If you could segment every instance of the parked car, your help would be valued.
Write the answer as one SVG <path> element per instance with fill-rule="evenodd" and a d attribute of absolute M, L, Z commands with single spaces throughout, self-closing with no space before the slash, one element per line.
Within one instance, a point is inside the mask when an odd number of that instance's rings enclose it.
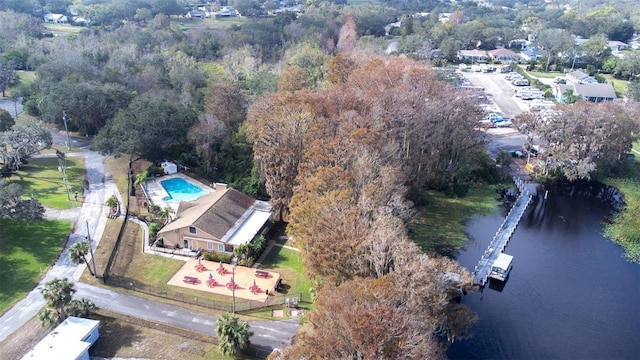
<path fill-rule="evenodd" d="M 507 119 L 506 120 L 497 122 L 495 122 L 495 126 L 498 127 L 511 127 L 513 124 L 511 120 Z"/>
<path fill-rule="evenodd" d="M 521 79 L 516 79 L 512 81 L 512 84 L 516 86 L 529 86 L 530 84 L 528 80 L 523 78 Z"/>

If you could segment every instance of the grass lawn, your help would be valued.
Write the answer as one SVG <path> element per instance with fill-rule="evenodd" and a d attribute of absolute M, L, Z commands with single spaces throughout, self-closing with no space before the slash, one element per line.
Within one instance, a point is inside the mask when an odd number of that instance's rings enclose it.
<path fill-rule="evenodd" d="M 561 77 L 565 75 L 564 73 L 558 72 L 549 72 L 531 71 L 527 71 L 528 74 L 533 77 L 546 78 L 552 78 Z"/>
<path fill-rule="evenodd" d="M 632 151 L 636 156 L 636 161 L 640 161 L 640 142 L 637 142 L 633 143 L 633 150 L 635 150 L 636 151 Z"/>
<path fill-rule="evenodd" d="M 67 157 L 66 164 L 66 171 L 71 200 L 69 200 L 69 196 L 66 191 L 62 175 L 58 170 L 58 157 L 51 158 L 32 158 L 21 170 L 17 172 L 17 176 L 13 176 L 8 180 L 21 184 L 24 197 L 32 196 L 39 201 L 46 207 L 58 209 L 67 209 L 81 204 L 74 204 L 74 193 L 77 191 L 79 195 L 79 201 L 82 201 L 84 173 L 84 157 Z"/>
<path fill-rule="evenodd" d="M 623 247 L 625 251 L 624 256 L 636 263 L 640 263 L 640 217 L 637 216 L 640 214 L 640 182 L 636 179 L 608 179 L 606 183 L 617 188 L 623 193 L 624 199 L 626 205 L 623 211 L 617 215 L 611 224 L 606 225 L 605 232 L 606 236 L 615 243 Z"/>
<path fill-rule="evenodd" d="M 309 294 L 309 290 L 311 286 L 311 281 L 304 275 L 304 271 L 302 263 L 302 255 L 299 251 L 292 250 L 277 246 L 273 246 L 272 249 L 260 268 L 266 270 L 280 273 L 282 281 L 281 293 L 288 294 Z"/>
<path fill-rule="evenodd" d="M 45 23 L 44 25 L 47 30 L 51 31 L 54 35 L 59 36 L 65 35 L 76 34 L 83 30 L 88 28 L 78 26 L 74 26 L 67 24 L 59 24 Z"/>
<path fill-rule="evenodd" d="M 450 255 L 467 241 L 467 237 L 464 231 L 465 227 L 464 223 L 474 214 L 483 215 L 495 212 L 495 207 L 499 204 L 497 188 L 513 185 L 506 183 L 502 185 L 488 185 L 471 188 L 466 196 L 462 198 L 449 197 L 440 192 L 434 191 L 426 191 L 427 205 L 418 208 L 420 216 L 409 225 L 409 232 L 411 239 L 419 245 L 425 252 L 434 252 L 446 255 Z"/>
<path fill-rule="evenodd" d="M 35 222 L 27 222 L 5 219 L 0 221 L 0 275 L 0 313 L 2 313 L 31 290 L 59 255 L 72 229 L 73 224 L 65 221 L 46 220 Z"/>
<path fill-rule="evenodd" d="M 613 75 L 606 74 L 602 74 L 602 76 L 606 79 L 608 83 L 612 83 L 612 84 L 617 95 L 620 98 L 626 95 L 628 86 L 628 84 L 626 80 L 617 79 L 612 76 Z"/>

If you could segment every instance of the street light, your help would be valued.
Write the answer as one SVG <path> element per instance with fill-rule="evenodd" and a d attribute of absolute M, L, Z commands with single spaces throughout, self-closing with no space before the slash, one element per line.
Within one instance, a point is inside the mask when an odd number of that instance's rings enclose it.
<path fill-rule="evenodd" d="M 233 299 L 233 304 L 231 310 L 231 311 L 235 316 L 236 310 L 236 267 L 239 264 L 235 263 L 231 269 L 231 295 Z"/>
<path fill-rule="evenodd" d="M 237 265 L 237 262 L 232 268 L 232 313 L 235 314 L 235 286 L 236 288 L 235 279 L 235 269 Z"/>

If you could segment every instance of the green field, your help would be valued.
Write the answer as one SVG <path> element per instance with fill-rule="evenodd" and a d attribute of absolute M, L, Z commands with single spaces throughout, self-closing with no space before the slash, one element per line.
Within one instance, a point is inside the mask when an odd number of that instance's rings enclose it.
<path fill-rule="evenodd" d="M 9 180 L 17 183 L 21 185 L 23 190 L 23 196 L 28 197 L 32 196 L 46 207 L 58 209 L 68 209 L 80 204 L 74 204 L 74 194 L 77 190 L 79 194 L 78 202 L 82 202 L 84 171 L 84 157 L 67 157 L 66 164 L 66 172 L 70 196 L 67 193 L 65 185 L 61 174 L 58 170 L 58 157 L 52 157 L 50 158 L 34 158 L 13 176 Z"/>
<path fill-rule="evenodd" d="M 27 222 L 4 219 L 0 221 L 0 233 L 0 313 L 2 313 L 31 290 L 59 255 L 72 229 L 73 224 L 65 221 L 46 220 L 35 222 Z"/>
<path fill-rule="evenodd" d="M 419 245 L 423 251 L 434 252 L 441 254 L 451 254 L 468 240 L 464 231 L 466 222 L 472 215 L 485 215 L 495 212 L 496 207 L 499 203 L 499 195 L 497 191 L 500 187 L 511 186 L 510 184 L 502 185 L 489 185 L 470 188 L 466 197 L 449 197 L 441 192 L 433 191 L 426 192 L 426 205 L 418 208 L 419 214 L 418 218 L 409 224 L 409 232 L 411 239 Z"/>

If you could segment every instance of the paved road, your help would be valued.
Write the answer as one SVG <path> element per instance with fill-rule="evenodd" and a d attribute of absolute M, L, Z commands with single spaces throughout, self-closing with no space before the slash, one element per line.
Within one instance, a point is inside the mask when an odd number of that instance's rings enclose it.
<path fill-rule="evenodd" d="M 23 108 L 21 100 L 16 102 L 14 102 L 11 100 L 7 98 L 2 98 L 4 99 L 0 99 L 0 108 L 4 109 L 10 113 L 12 117 L 16 117 L 19 114 L 23 112 Z"/>

